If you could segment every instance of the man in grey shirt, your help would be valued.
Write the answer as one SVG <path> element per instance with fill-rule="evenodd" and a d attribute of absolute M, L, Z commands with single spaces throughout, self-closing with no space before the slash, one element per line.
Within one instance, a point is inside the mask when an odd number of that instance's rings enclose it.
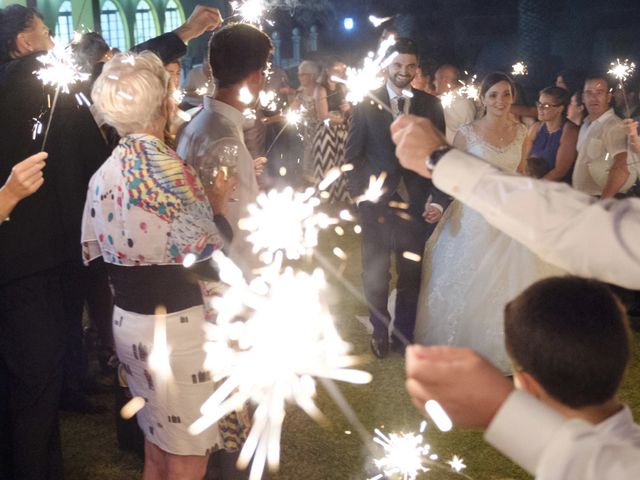
<path fill-rule="evenodd" d="M 267 64 L 272 47 L 269 37 L 254 27 L 244 24 L 234 24 L 220 29 L 212 36 L 209 45 L 209 62 L 215 85 L 215 94 L 204 98 L 204 107 L 182 131 L 177 141 L 177 153 L 188 163 L 195 167 L 205 185 L 214 181 L 206 167 L 219 166 L 220 161 L 228 162 L 228 174 L 237 177 L 237 189 L 228 208 L 227 218 L 233 230 L 233 239 L 229 249 L 229 257 L 249 276 L 255 264 L 254 255 L 243 231 L 238 228 L 238 221 L 248 215 L 247 206 L 255 201 L 259 191 L 254 165 L 254 160 L 246 146 L 243 132 L 244 110 L 254 105 L 265 83 Z"/>

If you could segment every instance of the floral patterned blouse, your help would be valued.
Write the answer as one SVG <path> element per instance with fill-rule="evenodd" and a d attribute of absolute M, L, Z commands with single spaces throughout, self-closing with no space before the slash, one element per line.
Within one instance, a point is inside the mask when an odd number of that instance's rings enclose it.
<path fill-rule="evenodd" d="M 181 263 L 187 254 L 192 253 L 199 259 L 208 258 L 214 249 L 222 248 L 223 242 L 214 223 L 213 213 L 200 181 L 192 168 L 182 161 L 175 152 L 156 137 L 143 134 L 131 134 L 123 137 L 111 155 L 90 180 L 83 220 L 82 236 L 83 254 L 86 263 L 102 254 L 105 262 L 125 266 Z"/>

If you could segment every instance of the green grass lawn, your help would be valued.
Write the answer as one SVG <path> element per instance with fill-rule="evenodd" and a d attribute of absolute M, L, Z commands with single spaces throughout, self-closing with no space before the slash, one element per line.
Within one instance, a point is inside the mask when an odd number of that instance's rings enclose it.
<path fill-rule="evenodd" d="M 335 272 L 327 275 L 331 287 L 327 297 L 342 335 L 354 345 L 354 353 L 364 356 L 362 368 L 372 373 L 374 379 L 369 385 L 360 386 L 337 384 L 365 428 L 373 438 L 373 429 L 377 427 L 387 431 L 417 431 L 422 418 L 412 405 L 404 388 L 404 359 L 396 353 L 381 361 L 369 356 L 368 337 L 364 328 L 356 319 L 356 315 L 366 315 L 366 307 L 346 289 L 343 282 L 347 282 L 360 292 L 360 272 L 359 239 L 355 235 L 339 237 L 332 234 L 324 236 L 320 250 L 329 256 L 333 247 L 338 245 L 350 255 L 345 264 L 331 256 Z M 282 458 L 280 472 L 271 476 L 276 480 L 364 480 L 373 476 L 371 451 L 323 389 L 319 387 L 318 404 L 326 417 L 326 422 L 318 424 L 297 408 L 289 408 L 285 421 L 282 442 Z M 117 449 L 113 409 L 114 397 L 106 394 L 94 397 L 96 401 L 110 408 L 110 413 L 102 415 L 62 414 L 62 429 L 67 480 L 119 480 L 139 478 L 143 462 L 133 454 L 122 452 Z M 446 461 L 454 454 L 461 455 L 468 467 L 464 472 L 474 479 L 524 479 L 531 478 L 525 472 L 484 442 L 480 432 L 454 430 L 445 434 L 438 431 L 430 425 L 426 434 L 433 451 Z M 640 418 L 640 357 L 636 347 L 621 393 L 622 399 L 629 404 L 636 416 Z M 423 478 L 442 479 L 455 478 L 453 474 L 435 469 L 425 474 Z M 635 334 L 634 345 L 638 344 L 640 336 Z"/>

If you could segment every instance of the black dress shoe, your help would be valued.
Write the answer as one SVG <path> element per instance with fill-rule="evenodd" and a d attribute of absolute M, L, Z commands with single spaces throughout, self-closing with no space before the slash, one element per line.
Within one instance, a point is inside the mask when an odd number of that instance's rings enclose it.
<path fill-rule="evenodd" d="M 389 341 L 388 337 L 384 336 L 372 336 L 370 342 L 371 349 L 373 353 L 377 358 L 381 359 L 387 356 L 389 349 Z"/>
<path fill-rule="evenodd" d="M 394 352 L 400 353 L 400 354 L 404 356 L 406 348 L 406 344 L 396 337 L 392 336 L 390 343 L 390 349 Z"/>

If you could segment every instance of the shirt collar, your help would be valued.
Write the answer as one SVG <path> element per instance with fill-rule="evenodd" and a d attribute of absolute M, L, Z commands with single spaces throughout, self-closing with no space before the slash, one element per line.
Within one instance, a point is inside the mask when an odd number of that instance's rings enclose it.
<path fill-rule="evenodd" d="M 390 83 L 387 79 L 386 86 L 390 101 L 397 97 L 399 96 L 403 96 L 402 93 L 399 94 L 395 92 L 395 91 L 390 85 Z"/>
<path fill-rule="evenodd" d="M 597 430 L 602 433 L 614 433 L 618 430 L 634 423 L 633 417 L 631 412 L 628 406 L 624 405 L 620 411 L 601 422 L 596 425 Z"/>
<path fill-rule="evenodd" d="M 598 118 L 592 121 L 589 121 L 588 117 L 586 117 L 584 122 L 587 126 L 591 126 L 597 123 L 603 123 L 613 115 L 615 115 L 613 108 L 610 108 Z"/>
<path fill-rule="evenodd" d="M 220 114 L 232 121 L 234 125 L 236 125 L 240 132 L 243 130 L 244 116 L 242 112 L 231 106 L 223 102 L 217 100 L 210 96 L 204 96 L 204 105 L 205 109 L 211 112 Z"/>

